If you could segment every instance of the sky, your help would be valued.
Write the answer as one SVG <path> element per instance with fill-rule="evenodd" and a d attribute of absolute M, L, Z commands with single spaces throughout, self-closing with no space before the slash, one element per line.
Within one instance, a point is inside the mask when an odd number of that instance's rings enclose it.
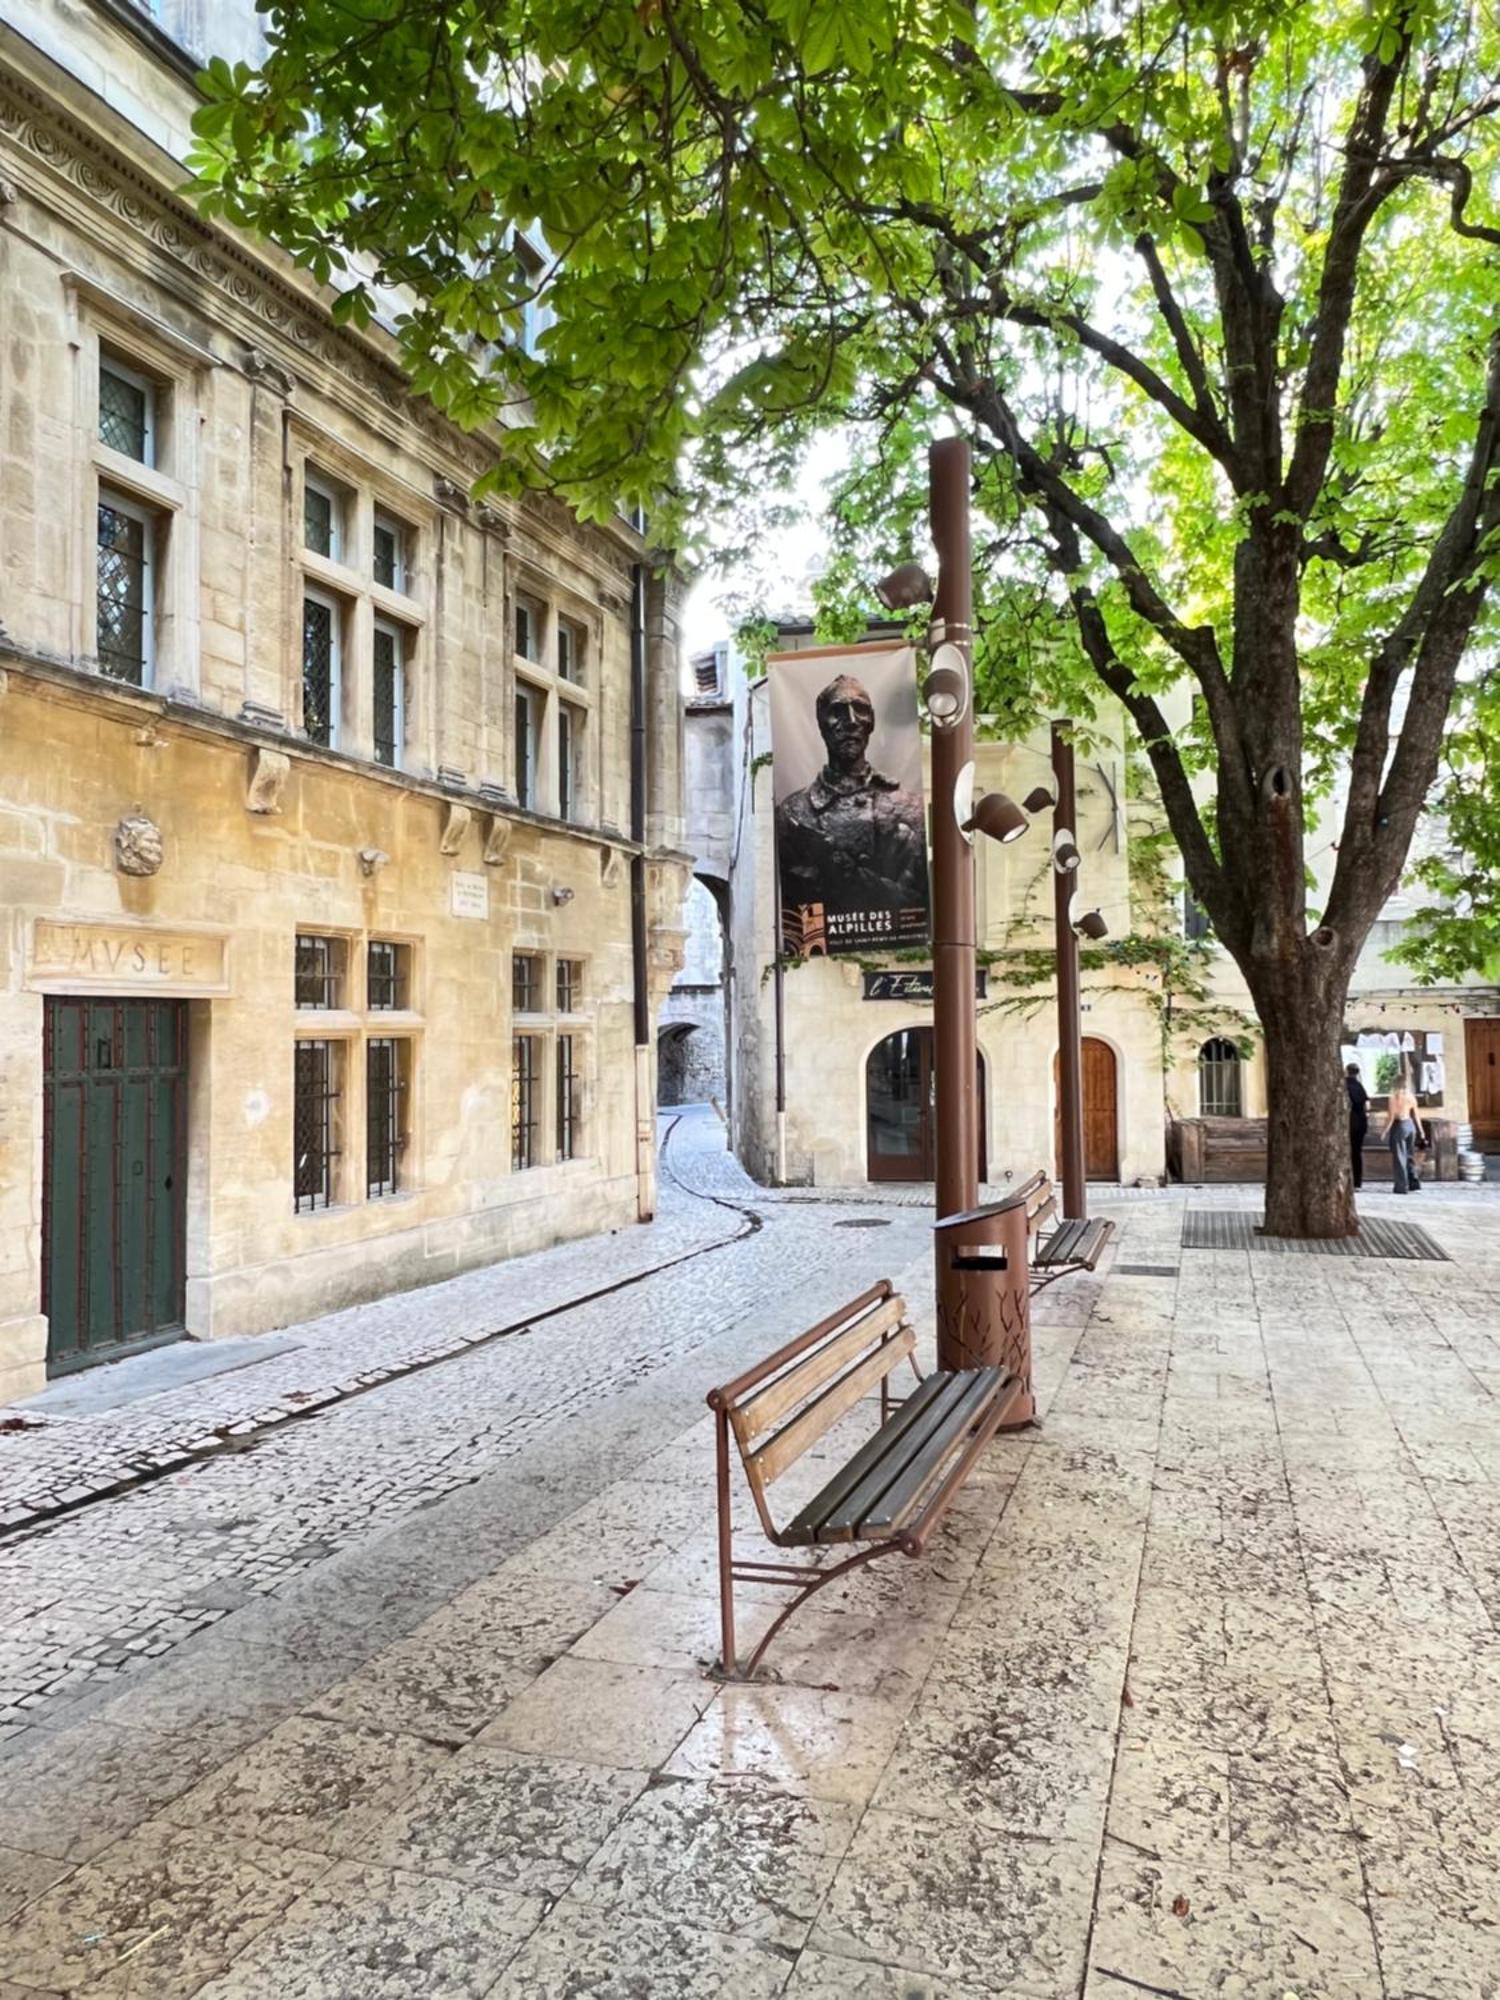
<path fill-rule="evenodd" d="M 823 567 L 828 541 L 823 521 L 827 484 L 842 466 L 847 448 L 846 439 L 833 433 L 814 442 L 794 487 L 774 498 L 798 505 L 801 514 L 795 525 L 771 533 L 753 561 L 705 570 L 690 590 L 684 612 L 684 646 L 688 655 L 705 650 L 730 633 L 752 607 L 770 613 L 812 614 L 812 583 Z"/>

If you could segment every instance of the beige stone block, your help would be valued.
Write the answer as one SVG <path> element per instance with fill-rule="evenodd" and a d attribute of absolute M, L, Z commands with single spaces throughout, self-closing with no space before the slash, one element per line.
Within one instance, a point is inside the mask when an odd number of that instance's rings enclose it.
<path fill-rule="evenodd" d="M 0 862 L 0 898 L 16 909 L 51 911 L 62 903 L 67 872 L 59 859 L 7 858 Z"/>
<path fill-rule="evenodd" d="M 569 1903 L 556 1908 L 509 1965 L 487 2000 L 570 2000 L 585 1994 L 596 2000 L 626 2000 L 649 1993 L 652 2000 L 774 2000 L 783 1990 L 787 1970 L 784 1954 L 771 1947 L 686 1924 L 648 1921 L 613 1914 L 603 1918 Z"/>
<path fill-rule="evenodd" d="M 540 1919 L 543 1905 L 498 1886 L 450 1883 L 410 1872 L 344 1864 L 335 1865 L 237 1958 L 229 1971 L 198 1990 L 202 2000 L 266 2000 L 270 1994 L 297 1995 L 299 2000 L 348 2000 L 354 1992 L 374 2000 L 402 2000 L 402 1996 L 429 1994 L 449 2000 L 477 2000 L 492 1990 L 493 1978 Z"/>
<path fill-rule="evenodd" d="M 210 1833 L 185 1833 L 155 1821 L 96 1862 L 78 1870 L 29 1908 L 24 1928 L 0 1946 L 0 1974 L 13 1973 L 26 1988 L 89 1992 L 129 2000 L 146 1993 L 164 2000 L 193 1993 L 316 1880 L 328 1866 L 322 1858 L 223 1838 Z"/>
<path fill-rule="evenodd" d="M 714 1697 L 715 1684 L 702 1677 L 691 1678 L 665 1671 L 569 1657 L 562 1658 L 537 1679 L 479 1737 L 476 1744 L 579 1759 L 626 1769 L 654 1768 L 668 1757 Z"/>
<path fill-rule="evenodd" d="M 46 828 L 45 821 L 36 816 L 8 810 L 0 810 L 0 850 L 8 854 L 41 854 L 45 849 Z"/>

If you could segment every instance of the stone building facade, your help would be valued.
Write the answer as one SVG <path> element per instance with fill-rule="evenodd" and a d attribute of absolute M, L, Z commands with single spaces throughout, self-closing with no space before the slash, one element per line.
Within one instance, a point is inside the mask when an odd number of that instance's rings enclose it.
<path fill-rule="evenodd" d="M 688 841 L 698 874 L 725 913 L 731 1146 L 753 1174 L 771 1184 L 848 1185 L 873 1180 L 929 1181 L 933 1167 L 931 964 L 903 956 L 813 959 L 778 968 L 770 732 L 766 686 L 730 646 L 711 684 L 708 653 L 692 662 L 697 676 L 687 702 Z M 1169 1127 L 1199 1117 L 1265 1118 L 1265 1063 L 1248 989 L 1229 955 L 1206 938 L 1196 995 L 1168 993 L 1151 958 L 1084 969 L 1081 985 L 1087 1175 L 1096 1182 L 1151 1183 L 1167 1175 Z M 979 957 L 984 963 L 977 1015 L 986 1166 L 990 1179 L 1057 1166 L 1056 1030 L 1049 814 L 1013 845 L 975 841 Z M 1473 1122 L 1478 1144 L 1500 1152 L 1500 991 L 1477 980 L 1453 989 L 1418 989 L 1385 958 L 1409 909 L 1394 898 L 1357 966 L 1347 1014 L 1348 1056 L 1361 1060 L 1374 1094 L 1379 1053 L 1398 1053 L 1434 1118 Z M 1138 835 L 1157 818 L 1133 797 L 1124 716 L 1103 709 L 1076 757 L 1081 906 L 1099 907 L 1115 940 L 1182 923 L 1186 936 L 1202 935 L 1174 856 L 1164 857 L 1166 883 L 1146 878 Z M 974 792 L 1002 791 L 1017 799 L 1051 779 L 1046 731 L 1017 744 L 980 741 Z M 774 649 L 797 650 L 815 643 L 810 620 L 780 620 Z M 1327 842 L 1313 853 L 1313 869 L 1328 875 L 1333 851 Z"/>
<path fill-rule="evenodd" d="M 637 523 L 584 529 L 554 503 L 470 503 L 494 446 L 458 432 L 406 392 L 389 339 L 335 329 L 325 295 L 268 248 L 202 222 L 178 195 L 196 64 L 124 0 L 26 0 L 0 30 L 0 1398 L 40 1387 L 45 1375 L 177 1334 L 242 1335 L 653 1211 L 654 1011 L 679 966 L 683 887 L 676 579 L 654 570 Z M 204 13 L 204 31 L 253 33 L 232 3 Z"/>
<path fill-rule="evenodd" d="M 752 1174 L 769 1182 L 822 1185 L 931 1178 L 934 1143 L 930 963 L 914 964 L 908 955 L 813 959 L 777 970 L 771 746 L 766 688 L 732 651 L 715 701 L 695 692 L 687 708 L 688 842 L 705 882 L 726 881 L 731 1143 Z M 1049 949 L 1051 938 L 1050 820 L 1010 847 L 976 842 L 979 946 L 988 966 L 978 1016 L 986 1168 L 994 1180 L 1054 1158 L 1056 1015 L 1050 980 L 1024 995 L 1003 976 L 1005 955 Z M 1165 1169 L 1160 1022 L 1149 973 L 1126 970 L 1084 980 L 1085 1086 L 1097 1178 L 1129 1182 L 1160 1177 Z M 1131 894 L 1121 727 L 1105 721 L 1096 755 L 1079 758 L 1079 833 L 1085 901 L 1101 907 L 1116 936 L 1131 928 Z M 1050 775 L 1045 732 L 1019 745 L 980 744 L 975 787 L 1023 796 Z M 789 619 L 779 625 L 776 648 L 790 651 L 815 643 L 811 622 Z"/>

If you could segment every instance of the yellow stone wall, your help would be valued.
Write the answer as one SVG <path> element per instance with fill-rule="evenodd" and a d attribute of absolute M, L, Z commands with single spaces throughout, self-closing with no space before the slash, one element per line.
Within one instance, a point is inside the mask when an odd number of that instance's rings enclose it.
<path fill-rule="evenodd" d="M 323 300 L 273 252 L 206 227 L 174 196 L 175 163 L 16 33 L 0 31 L 0 1398 L 41 1385 L 47 1343 L 40 1307 L 44 991 L 153 991 L 190 997 L 187 1329 L 198 1336 L 250 1333 L 650 1212 L 653 1068 L 634 1047 L 629 749 L 632 567 L 646 555 L 632 527 L 582 528 L 554 503 L 474 505 L 468 493 L 491 456 L 404 394 L 386 342 L 335 331 Z M 583 961 L 584 1156 L 511 1171 L 511 954 L 520 949 Z M 340 1201 L 326 1212 L 292 1212 L 293 1043 L 309 1024 L 293 1003 L 293 943 L 299 930 L 347 940 L 350 1006 L 315 1032 L 346 1043 Z M 646 862 L 652 1002 L 671 984 L 682 882 L 676 581 L 648 584 Z M 101 677 L 94 652 L 95 507 L 101 484 L 145 504 L 162 524 L 155 669 L 143 691 Z M 512 648 L 517 593 L 543 605 L 548 659 L 560 616 L 582 634 L 580 783 L 573 825 L 557 818 L 556 675 L 540 676 L 547 725 L 533 810 L 515 802 L 515 687 L 531 671 Z M 375 1030 L 408 1034 L 414 1051 L 405 1192 L 364 1199 L 361 1037 Z M 301 614 L 308 585 L 339 600 L 346 673 L 334 748 L 301 737 Z M 111 458 L 96 435 L 100 344 L 158 385 L 155 465 Z M 408 703 L 401 771 L 373 764 L 373 621 L 393 614 L 408 634 Z M 359 952 L 371 934 L 410 945 L 415 1003 L 398 1024 L 363 1016 Z M 342 560 L 323 562 L 302 547 L 303 486 L 310 471 L 344 493 Z M 394 597 L 373 585 L 371 532 L 377 507 L 406 526 L 407 587 Z M 164 859 L 153 876 L 120 871 L 114 829 L 135 813 L 160 827 Z M 151 96 L 139 46 L 96 20 L 93 34 L 114 37 L 131 104 Z M 204 993 L 171 952 L 196 935 L 221 977 Z M 183 123 L 186 85 L 156 73 L 157 96 Z M 542 1155 L 551 1157 L 551 1056 L 543 1066 Z M 119 946 L 154 939 L 141 972 Z M 530 1022 L 550 1050 L 556 1021 Z"/>

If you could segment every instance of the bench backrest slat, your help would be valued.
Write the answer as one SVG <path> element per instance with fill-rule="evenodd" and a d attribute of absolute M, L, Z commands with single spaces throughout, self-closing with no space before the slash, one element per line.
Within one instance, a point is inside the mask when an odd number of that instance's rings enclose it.
<path fill-rule="evenodd" d="M 834 1380 L 755 1451 L 745 1454 L 745 1466 L 753 1484 L 768 1485 L 797 1460 L 851 1408 L 915 1349 L 915 1332 L 910 1326 L 902 1326 L 870 1353 Z"/>
<path fill-rule="evenodd" d="M 1049 1181 L 1039 1189 L 1035 1197 L 1028 1201 L 1028 1223 L 1033 1233 L 1039 1231 L 1056 1213 L 1057 1206 L 1055 1189 Z"/>
<path fill-rule="evenodd" d="M 866 1347 L 899 1327 L 906 1314 L 904 1301 L 898 1297 L 882 1302 L 808 1354 L 798 1359 L 782 1374 L 730 1412 L 741 1445 L 748 1450 L 756 1440 L 836 1375 Z"/>

